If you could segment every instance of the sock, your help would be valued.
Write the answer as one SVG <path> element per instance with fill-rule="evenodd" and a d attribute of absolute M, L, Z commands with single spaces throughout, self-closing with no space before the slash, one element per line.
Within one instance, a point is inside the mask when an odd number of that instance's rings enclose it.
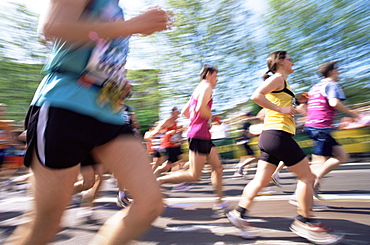
<path fill-rule="evenodd" d="M 238 206 L 235 210 L 239 212 L 240 213 L 240 217 L 244 219 L 247 218 L 247 214 L 246 216 L 248 210 L 242 207 Z"/>

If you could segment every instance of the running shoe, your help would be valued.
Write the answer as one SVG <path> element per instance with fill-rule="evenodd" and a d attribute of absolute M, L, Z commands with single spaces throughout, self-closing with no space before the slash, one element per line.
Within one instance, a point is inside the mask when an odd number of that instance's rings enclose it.
<path fill-rule="evenodd" d="M 131 203 L 131 201 L 125 196 L 124 195 L 121 199 L 118 194 L 117 196 L 117 200 L 116 202 L 117 206 L 125 208 L 123 207 L 125 207 L 129 206 Z"/>
<path fill-rule="evenodd" d="M 261 189 L 257 194 L 258 195 L 271 195 L 277 192 L 275 190 L 271 190 L 271 188 L 269 187 L 265 187 Z"/>
<path fill-rule="evenodd" d="M 178 184 L 174 186 L 173 185 L 172 191 L 176 192 L 181 191 L 187 191 L 191 189 L 192 187 L 193 189 L 194 184 L 189 183 L 185 182 Z"/>
<path fill-rule="evenodd" d="M 217 219 L 220 218 L 224 218 L 225 216 L 227 206 L 228 208 L 229 203 L 227 202 L 223 202 L 219 204 L 214 204 L 213 208 L 212 209 L 212 213 L 211 218 Z"/>
<path fill-rule="evenodd" d="M 312 208 L 312 211 L 316 212 L 321 211 L 327 210 L 328 208 L 327 206 L 323 205 L 316 204 L 314 201 Z M 295 196 L 293 196 L 289 199 L 288 203 L 294 206 L 298 207 L 298 202 Z"/>
<path fill-rule="evenodd" d="M 280 188 L 282 188 L 282 184 L 281 184 L 279 175 L 277 172 L 275 175 L 274 173 L 271 177 L 271 182 L 276 186 Z"/>
<path fill-rule="evenodd" d="M 241 218 L 237 211 L 233 210 L 228 212 L 227 211 L 226 215 L 231 224 L 240 229 L 240 236 L 245 239 L 254 239 L 258 237 L 250 232 L 251 224 L 248 220 Z"/>
<path fill-rule="evenodd" d="M 343 234 L 337 234 L 333 233 L 331 229 L 320 222 L 315 224 L 308 222 L 304 223 L 296 219 L 294 219 L 294 220 L 290 226 L 290 230 L 297 235 L 306 239 L 313 243 L 318 244 L 335 244 L 343 240 L 344 236 Z"/>

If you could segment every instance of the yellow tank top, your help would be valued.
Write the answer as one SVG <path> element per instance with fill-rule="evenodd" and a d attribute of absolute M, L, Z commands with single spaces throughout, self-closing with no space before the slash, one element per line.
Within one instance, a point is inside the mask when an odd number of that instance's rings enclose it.
<path fill-rule="evenodd" d="M 295 123 L 292 116 L 283 114 L 270 109 L 266 109 L 266 111 L 263 130 L 279 130 L 287 132 L 295 136 L 296 128 Z M 292 95 L 289 94 L 281 90 L 282 91 L 276 91 L 273 93 L 266 94 L 266 98 L 271 102 L 281 107 L 285 107 L 292 106 Z M 286 88 L 290 90 L 290 85 L 285 80 Z"/>

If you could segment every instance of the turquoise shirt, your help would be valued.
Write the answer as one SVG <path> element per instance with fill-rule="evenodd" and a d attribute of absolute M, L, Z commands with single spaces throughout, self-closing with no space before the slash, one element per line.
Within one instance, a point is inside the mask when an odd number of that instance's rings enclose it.
<path fill-rule="evenodd" d="M 100 88 L 95 86 L 88 87 L 80 84 L 77 81 L 84 72 L 95 43 L 91 42 L 88 44 L 68 44 L 59 39 L 54 42 L 51 56 L 49 60 L 46 64 L 43 70 L 44 77 L 37 90 L 30 105 L 40 106 L 47 103 L 52 107 L 65 109 L 85 115 L 90 116 L 102 122 L 118 125 L 122 125 L 128 122 L 127 114 L 120 112 L 113 112 L 111 106 L 107 105 L 104 106 L 98 105 L 96 101 L 99 94 Z M 98 18 L 104 21 L 112 21 L 124 18 L 122 9 L 119 6 L 117 0 L 95 0 L 85 14 L 87 18 L 95 19 Z"/>

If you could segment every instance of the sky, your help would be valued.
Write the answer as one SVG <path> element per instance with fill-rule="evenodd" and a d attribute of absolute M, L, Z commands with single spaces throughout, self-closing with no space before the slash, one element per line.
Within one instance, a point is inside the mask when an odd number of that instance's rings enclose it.
<path fill-rule="evenodd" d="M 150 60 L 151 59 L 155 59 L 155 57 L 146 57 L 145 61 L 144 61 L 138 57 L 141 57 L 140 52 L 144 52 L 148 49 L 154 50 L 159 49 L 145 40 L 145 38 L 137 37 L 133 37 L 131 40 L 135 47 L 140 47 L 139 49 L 135 49 L 135 52 L 140 54 L 138 55 L 132 55 L 132 48 L 127 61 L 126 68 L 134 70 L 141 69 L 153 69 L 155 68 Z M 163 6 L 163 2 L 166 0 L 154 0 L 150 1 L 146 0 L 121 0 L 120 4 L 125 10 L 125 12 L 132 13 L 136 13 L 142 10 L 144 10 L 152 6 Z M 0 6 L 6 4 L 6 2 L 10 2 L 21 3 L 25 4 L 30 10 L 38 14 L 43 13 L 47 8 L 48 4 L 48 0 L 0 0 Z M 264 6 L 263 1 L 259 0 L 247 0 L 246 2 L 254 11 L 259 12 L 263 11 Z M 146 4 L 146 3 L 150 2 L 150 5 Z M 141 48 L 143 46 L 146 48 Z"/>

